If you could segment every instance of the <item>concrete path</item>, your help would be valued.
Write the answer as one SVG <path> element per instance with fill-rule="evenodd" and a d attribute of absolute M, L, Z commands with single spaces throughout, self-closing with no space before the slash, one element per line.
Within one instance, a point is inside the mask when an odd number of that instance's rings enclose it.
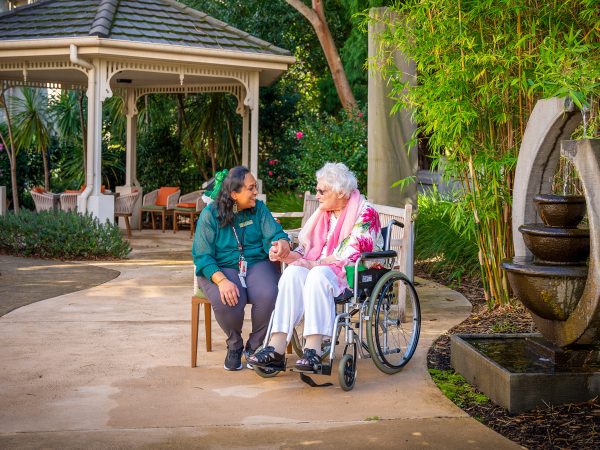
<path fill-rule="evenodd" d="M 204 352 L 203 331 L 200 337 L 199 367 L 190 369 L 190 304 L 193 270 L 189 249 L 192 242 L 187 235 L 146 231 L 134 233 L 132 256 L 126 261 L 88 263 L 93 266 L 120 271 L 119 277 L 95 287 L 51 298 L 16 309 L 0 319 L 0 448 L 365 448 L 508 449 L 520 447 L 480 424 L 451 403 L 432 382 L 426 368 L 426 353 L 433 339 L 469 315 L 470 305 L 461 294 L 422 279 L 418 288 L 423 310 L 423 327 L 418 351 L 404 371 L 392 376 L 379 372 L 370 360 L 360 360 L 356 387 L 350 393 L 340 390 L 336 377 L 316 377 L 318 382 L 333 381 L 334 387 L 312 389 L 300 381 L 297 374 L 287 373 L 265 381 L 250 370 L 227 372 L 222 369 L 225 347 L 223 334 L 213 320 L 213 353 Z"/>

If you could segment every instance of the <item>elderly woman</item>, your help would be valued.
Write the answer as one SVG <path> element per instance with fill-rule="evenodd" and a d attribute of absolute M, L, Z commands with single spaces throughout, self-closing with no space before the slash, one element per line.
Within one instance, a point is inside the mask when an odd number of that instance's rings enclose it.
<path fill-rule="evenodd" d="M 251 356 L 249 360 L 252 365 L 282 370 L 285 364 L 284 353 L 287 344 L 290 340 L 295 326 L 304 317 L 304 335 L 306 342 L 302 358 L 297 361 L 295 367 L 299 370 L 311 371 L 318 367 L 321 361 L 321 346 L 323 338 L 331 334 L 335 317 L 334 299 L 348 287 L 345 274 L 345 266 L 354 263 L 362 253 L 381 249 L 383 242 L 378 214 L 359 192 L 355 175 L 342 163 L 328 163 L 316 173 L 317 183 L 316 194 L 321 206 L 309 219 L 299 234 L 299 247 L 289 253 L 286 245 L 275 241 L 270 250 L 270 259 L 289 264 L 279 280 L 279 291 L 273 317 L 270 345 Z"/>
<path fill-rule="evenodd" d="M 267 255 L 271 246 L 275 244 L 283 259 L 289 254 L 290 245 L 287 235 L 263 202 L 256 199 L 258 193 L 256 180 L 246 167 L 240 166 L 232 168 L 224 179 L 214 202 L 204 208 L 200 216 L 192 249 L 199 285 L 210 301 L 217 321 L 227 336 L 227 353 L 224 364 L 226 370 L 242 370 L 241 356 L 244 351 L 247 358 L 262 344 L 277 295 L 278 271 Z M 241 335 L 244 316 L 244 308 L 247 303 L 251 304 L 252 329 L 245 346 Z"/>

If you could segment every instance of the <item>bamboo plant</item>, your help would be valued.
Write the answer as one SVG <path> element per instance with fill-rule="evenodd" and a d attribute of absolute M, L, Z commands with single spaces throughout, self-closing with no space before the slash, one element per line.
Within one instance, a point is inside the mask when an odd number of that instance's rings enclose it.
<path fill-rule="evenodd" d="M 413 110 L 419 133 L 428 137 L 430 150 L 436 164 L 443 162 L 445 175 L 461 182 L 464 194 L 457 200 L 472 214 L 484 288 L 489 306 L 508 303 L 510 296 L 507 280 L 500 266 L 502 260 L 512 255 L 511 217 L 511 200 L 516 160 L 527 120 L 537 99 L 554 96 L 570 97 L 581 109 L 599 97 L 600 50 L 599 41 L 600 22 L 596 2 L 591 0 L 548 2 L 529 0 L 408 0 L 393 6 L 391 14 L 384 18 L 386 29 L 379 37 L 381 44 L 377 61 L 385 61 L 372 68 L 384 72 L 392 84 L 396 110 L 407 107 Z M 394 51 L 399 51 L 416 61 L 418 83 L 414 86 L 402 81 L 402 76 L 391 62 Z"/>

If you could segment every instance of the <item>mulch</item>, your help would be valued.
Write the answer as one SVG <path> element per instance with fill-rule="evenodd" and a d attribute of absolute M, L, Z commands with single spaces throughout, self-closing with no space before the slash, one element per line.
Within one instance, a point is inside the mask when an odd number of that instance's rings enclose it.
<path fill-rule="evenodd" d="M 554 406 L 549 405 L 516 415 L 511 415 L 503 408 L 491 402 L 480 404 L 467 400 L 459 406 L 468 414 L 505 437 L 525 447 L 532 449 L 585 449 L 600 448 L 600 398 L 585 403 Z M 473 304 L 472 314 L 465 321 L 450 330 L 435 341 L 428 353 L 428 369 L 449 370 L 453 372 L 450 363 L 450 334 L 473 333 L 487 334 L 500 333 L 528 333 L 537 331 L 528 311 L 519 304 L 495 308 L 491 310 L 487 307 L 479 279 L 464 281 L 459 285 L 450 286 L 461 293 Z M 443 284 L 448 284 L 441 275 L 430 275 L 421 268 L 417 268 L 417 274 L 422 277 L 432 279 Z"/>

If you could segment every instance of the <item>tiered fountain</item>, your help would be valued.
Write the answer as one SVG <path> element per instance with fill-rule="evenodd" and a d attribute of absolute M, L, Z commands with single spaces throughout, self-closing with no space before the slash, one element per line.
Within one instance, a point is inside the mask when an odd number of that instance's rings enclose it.
<path fill-rule="evenodd" d="M 577 227 L 585 215 L 586 205 L 584 196 L 564 196 L 548 194 L 541 194 L 533 197 L 543 224 L 525 224 L 518 227 L 523 236 L 526 247 L 534 256 L 516 257 L 509 261 L 503 262 L 502 267 L 507 271 L 509 281 L 514 293 L 528 309 L 540 317 L 549 320 L 566 320 L 577 305 L 586 283 L 588 270 L 587 261 L 589 254 L 589 229 Z"/>
<path fill-rule="evenodd" d="M 470 335 L 452 336 L 452 366 L 498 404 L 515 414 L 539 405 L 586 401 L 600 395 L 600 140 L 585 139 L 578 141 L 569 141 L 574 130 L 581 123 L 582 115 L 567 101 L 555 98 L 538 102 L 528 122 L 518 158 L 513 195 L 513 239 L 516 257 L 503 263 L 514 293 L 530 311 L 540 333 L 504 335 Z M 552 195 L 552 181 L 561 154 L 570 159 L 578 172 L 584 193 L 582 197 Z M 578 226 L 587 211 L 589 229 Z"/>

